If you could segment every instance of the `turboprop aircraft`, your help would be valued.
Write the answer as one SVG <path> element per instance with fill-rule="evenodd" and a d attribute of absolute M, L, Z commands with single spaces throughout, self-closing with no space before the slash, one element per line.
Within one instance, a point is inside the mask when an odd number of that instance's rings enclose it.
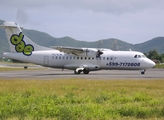
<path fill-rule="evenodd" d="M 25 36 L 22 31 L 20 26 L 17 23 L 13 22 L 5 22 L 0 26 L 5 28 L 6 33 L 10 48 L 11 52 L 9 52 L 3 53 L 4 56 L 8 58 L 26 62 L 28 62 L 48 67 L 54 68 L 69 69 L 74 70 L 75 75 L 76 74 L 80 74 L 82 72 L 87 75 L 90 71 L 103 70 L 101 69 L 112 70 L 140 70 L 141 74 L 145 74 L 146 69 L 151 68 L 155 66 L 155 63 L 151 60 L 146 57 L 143 53 L 135 51 L 113 51 L 109 49 L 105 49 L 101 48 L 102 49 L 94 48 L 78 48 L 70 47 L 56 46 L 52 48 L 49 48 L 38 45 Z"/>

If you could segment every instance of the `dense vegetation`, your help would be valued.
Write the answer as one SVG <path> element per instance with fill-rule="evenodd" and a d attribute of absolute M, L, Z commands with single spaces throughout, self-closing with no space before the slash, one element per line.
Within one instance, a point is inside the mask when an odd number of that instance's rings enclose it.
<path fill-rule="evenodd" d="M 164 63 L 164 52 L 163 54 L 159 54 L 156 50 L 152 50 L 147 53 L 144 54 L 150 59 L 156 62 L 157 63 Z"/>
<path fill-rule="evenodd" d="M 164 119 L 164 80 L 101 80 L 84 80 L 73 78 L 69 79 L 61 80 L 15 80 L 17 79 L 9 80 L 0 79 L 0 119 L 61 119 L 65 120 L 88 119 L 131 119 L 129 120 L 138 119 Z"/>

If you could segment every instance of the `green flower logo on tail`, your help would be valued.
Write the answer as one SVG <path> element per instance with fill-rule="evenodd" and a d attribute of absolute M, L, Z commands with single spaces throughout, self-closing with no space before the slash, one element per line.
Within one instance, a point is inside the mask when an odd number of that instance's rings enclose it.
<path fill-rule="evenodd" d="M 19 34 L 20 35 L 13 34 L 10 39 L 10 42 L 15 46 L 15 50 L 20 53 L 22 52 L 24 55 L 29 56 L 33 53 L 31 52 L 34 51 L 34 47 L 30 44 L 27 44 L 27 46 L 24 40 L 23 41 L 24 36 L 21 31 Z"/>

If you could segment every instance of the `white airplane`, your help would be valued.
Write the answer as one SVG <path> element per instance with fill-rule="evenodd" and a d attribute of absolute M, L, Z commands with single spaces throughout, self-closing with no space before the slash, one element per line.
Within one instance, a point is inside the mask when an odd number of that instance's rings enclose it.
<path fill-rule="evenodd" d="M 82 48 L 66 47 L 58 46 L 51 48 L 49 48 L 38 45 L 30 40 L 30 39 L 23 34 L 21 28 L 17 23 L 13 22 L 5 22 L 0 26 L 5 28 L 6 33 L 10 48 L 11 52 L 3 53 L 4 56 L 8 58 L 26 62 L 28 62 L 48 67 L 55 68 L 69 69 L 74 70 L 75 75 L 76 74 L 80 74 L 82 72 L 87 75 L 90 71 L 103 70 L 101 69 L 112 70 L 140 70 L 142 75 L 145 73 L 146 69 L 151 68 L 155 66 L 155 63 L 151 60 L 146 57 L 143 53 L 134 51 L 113 51 L 109 49 L 87 48 Z"/>

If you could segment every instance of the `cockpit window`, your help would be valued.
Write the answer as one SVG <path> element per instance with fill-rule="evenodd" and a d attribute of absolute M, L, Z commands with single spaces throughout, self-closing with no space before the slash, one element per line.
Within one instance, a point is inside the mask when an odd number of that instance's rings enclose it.
<path fill-rule="evenodd" d="M 144 55 L 135 55 L 134 58 L 146 58 L 146 56 Z"/>
<path fill-rule="evenodd" d="M 146 56 L 144 55 L 141 56 L 144 58 L 146 58 Z"/>

